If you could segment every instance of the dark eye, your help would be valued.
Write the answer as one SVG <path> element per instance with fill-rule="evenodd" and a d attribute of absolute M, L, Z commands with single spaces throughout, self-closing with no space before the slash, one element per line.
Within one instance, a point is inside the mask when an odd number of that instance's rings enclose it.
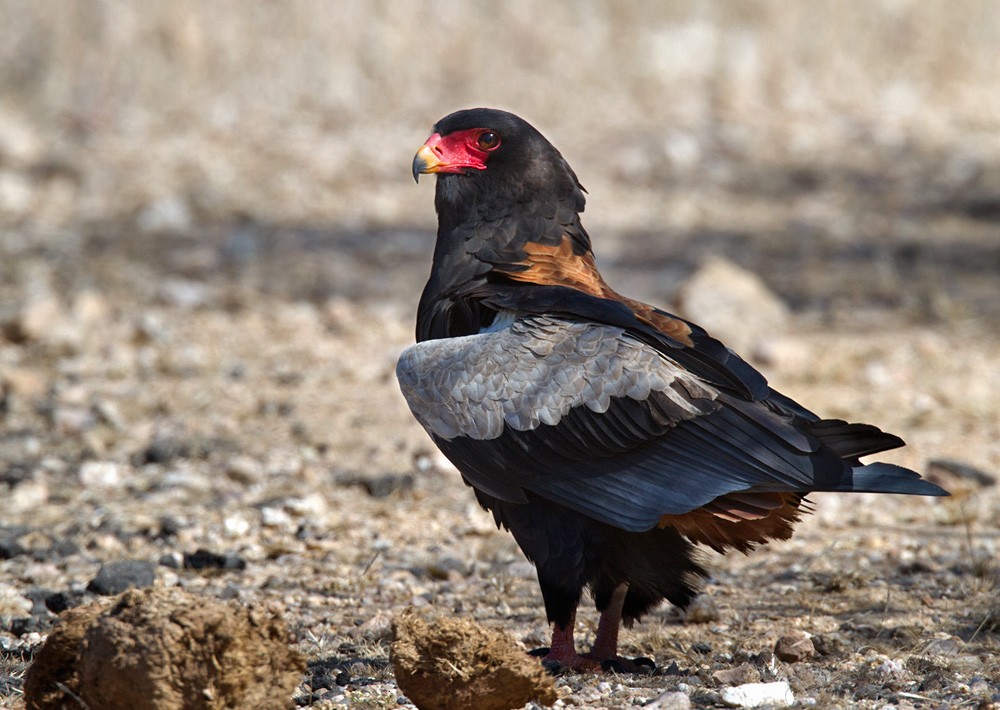
<path fill-rule="evenodd" d="M 500 138 L 499 135 L 491 131 L 485 131 L 479 135 L 477 142 L 479 148 L 486 150 L 492 150 L 499 146 L 500 142 Z"/>

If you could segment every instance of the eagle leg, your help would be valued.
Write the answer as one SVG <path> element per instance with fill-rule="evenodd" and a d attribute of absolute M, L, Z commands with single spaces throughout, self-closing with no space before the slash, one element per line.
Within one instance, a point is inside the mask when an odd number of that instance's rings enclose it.
<path fill-rule="evenodd" d="M 614 589 L 608 604 L 601 612 L 596 637 L 590 651 L 586 656 L 598 662 L 617 658 L 617 652 L 618 638 L 624 601 L 628 588 L 628 584 L 623 582 Z"/>
<path fill-rule="evenodd" d="M 551 672 L 557 674 L 565 669 L 570 669 L 580 671 L 596 672 L 601 670 L 600 662 L 576 652 L 574 637 L 575 615 L 575 610 L 565 627 L 555 622 L 553 629 L 551 645 L 542 659 L 543 664 Z"/>

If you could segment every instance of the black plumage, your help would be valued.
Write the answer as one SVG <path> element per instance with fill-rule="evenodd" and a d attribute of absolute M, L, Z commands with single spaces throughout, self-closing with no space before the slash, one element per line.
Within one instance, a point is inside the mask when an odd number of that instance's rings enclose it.
<path fill-rule="evenodd" d="M 824 419 L 770 388 L 762 374 L 695 324 L 616 293 L 599 275 L 580 216 L 585 204 L 584 190 L 562 156 L 538 131 L 512 113 L 475 108 L 443 118 L 414 160 L 414 176 L 432 171 L 438 175 L 435 199 L 439 225 L 431 273 L 417 308 L 417 344 L 402 355 L 396 372 L 411 409 L 499 524 L 509 529 L 536 569 L 549 620 L 555 625 L 549 659 L 582 669 L 618 661 L 616 649 L 619 620 L 630 623 L 664 599 L 683 607 L 692 599 L 704 570 L 696 559 L 696 544 L 745 551 L 768 540 L 788 538 L 810 491 L 834 491 L 941 495 L 945 492 L 906 468 L 883 463 L 862 464 L 858 457 L 902 446 L 902 440 L 871 425 Z M 603 618 L 591 653 L 577 654 L 572 637 L 575 610 L 588 587 Z"/>

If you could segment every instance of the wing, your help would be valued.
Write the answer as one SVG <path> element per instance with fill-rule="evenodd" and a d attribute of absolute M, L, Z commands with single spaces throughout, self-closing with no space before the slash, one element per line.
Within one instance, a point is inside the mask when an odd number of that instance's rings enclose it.
<path fill-rule="evenodd" d="M 711 384 L 621 326 L 552 316 L 530 316 L 488 333 L 421 343 L 402 353 L 396 372 L 410 409 L 472 486 L 497 499 L 523 503 L 526 490 L 618 528 L 637 531 L 653 528 L 665 516 L 685 514 L 720 497 L 739 492 L 777 493 L 851 489 L 854 462 L 843 460 L 835 447 L 825 445 L 822 436 L 801 427 L 802 415 L 783 404 L 772 405 L 738 397 Z M 831 429 L 831 435 L 843 438 L 844 432 Z"/>

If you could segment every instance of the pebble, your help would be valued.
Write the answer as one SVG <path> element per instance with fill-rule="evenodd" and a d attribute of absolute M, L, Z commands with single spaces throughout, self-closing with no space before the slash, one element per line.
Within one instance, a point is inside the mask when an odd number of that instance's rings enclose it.
<path fill-rule="evenodd" d="M 78 475 L 81 484 L 88 488 L 115 488 L 121 486 L 124 482 L 125 478 L 122 466 L 117 463 L 109 461 L 91 461 L 81 464 Z"/>
<path fill-rule="evenodd" d="M 441 580 L 447 579 L 454 573 L 466 578 L 471 572 L 471 567 L 468 562 L 453 556 L 444 556 L 427 565 L 427 572 L 432 578 Z"/>
<path fill-rule="evenodd" d="M 130 588 L 144 588 L 152 586 L 155 580 L 155 570 L 152 564 L 143 560 L 121 560 L 103 564 L 97 574 L 87 586 L 87 590 L 95 594 L 110 596 L 119 594 Z"/>
<path fill-rule="evenodd" d="M 10 559 L 26 553 L 26 549 L 21 545 L 17 538 L 26 531 L 22 529 L 9 530 L 0 528 L 0 560 Z"/>
<path fill-rule="evenodd" d="M 777 658 L 786 662 L 801 662 L 813 657 L 817 652 L 809 634 L 800 630 L 794 630 L 779 638 L 774 648 L 774 653 Z"/>
<path fill-rule="evenodd" d="M 699 594 L 688 606 L 683 613 L 683 621 L 686 623 L 708 623 L 719 620 L 720 614 L 717 604 L 712 596 L 705 594 Z"/>
<path fill-rule="evenodd" d="M 260 482 L 264 476 L 264 472 L 263 467 L 260 462 L 248 456 L 242 455 L 231 457 L 226 463 L 225 472 L 228 477 L 236 482 L 248 485 Z"/>
<path fill-rule="evenodd" d="M 779 681 L 768 683 L 750 683 L 733 687 L 723 688 L 720 694 L 721 700 L 726 704 L 733 707 L 754 708 L 767 706 L 774 707 L 786 707 L 794 703 L 794 696 L 788 682 L 784 681 Z"/>
<path fill-rule="evenodd" d="M 30 300 L 19 310 L 0 322 L 0 333 L 10 341 L 16 343 L 22 343 L 45 340 L 49 339 L 66 317 L 64 309 L 58 298 L 54 294 L 45 293 Z"/>
<path fill-rule="evenodd" d="M 224 534 L 228 538 L 240 538 L 247 534 L 251 529 L 251 524 L 246 518 L 241 515 L 232 515 L 225 518 L 223 525 Z"/>
<path fill-rule="evenodd" d="M 242 570 L 246 569 L 246 560 L 234 553 L 219 554 L 200 548 L 193 553 L 183 553 L 183 567 L 187 569 L 211 569 Z"/>
<path fill-rule="evenodd" d="M 923 655 L 942 655 L 951 656 L 955 655 L 962 649 L 965 644 L 962 639 L 956 636 L 949 636 L 942 638 L 937 638 L 932 640 L 923 648 Z"/>
<path fill-rule="evenodd" d="M 162 566 L 172 569 L 179 569 L 183 566 L 184 560 L 183 555 L 176 551 L 171 551 L 166 553 L 165 553 L 160 557 L 159 564 Z"/>
<path fill-rule="evenodd" d="M 755 666 L 749 663 L 744 663 L 738 666 L 713 672 L 712 677 L 719 683 L 724 685 L 733 686 L 750 683 L 756 683 L 761 681 L 761 673 Z"/>
<path fill-rule="evenodd" d="M 19 593 L 17 589 L 11 585 L 0 583 L 0 616 L 6 615 L 11 616 L 21 616 L 30 614 L 34 605 L 32 601 Z"/>
<path fill-rule="evenodd" d="M 393 637 L 392 624 L 392 614 L 387 611 L 380 611 L 363 623 L 360 628 L 361 635 L 366 639 L 373 641 L 382 641 L 389 640 Z"/>
<path fill-rule="evenodd" d="M 24 480 L 16 486 L 6 496 L 3 502 L 5 512 L 15 514 L 33 510 L 48 502 L 50 492 L 49 487 L 43 479 Z"/>
<path fill-rule="evenodd" d="M 414 479 L 412 475 L 408 474 L 387 474 L 385 475 L 361 479 L 357 482 L 367 491 L 369 495 L 375 498 L 381 498 L 386 497 L 396 491 L 407 491 L 412 490 L 414 483 Z"/>
<path fill-rule="evenodd" d="M 266 527 L 283 528 L 288 529 L 292 528 L 294 524 L 291 517 L 286 511 L 281 508 L 270 506 L 261 507 L 261 523 Z"/>
<path fill-rule="evenodd" d="M 674 691 L 667 691 L 658 696 L 642 707 L 652 710 L 688 710 L 692 707 L 690 698 L 684 692 Z"/>
<path fill-rule="evenodd" d="M 137 225 L 142 232 L 149 233 L 160 233 L 164 232 L 181 233 L 189 231 L 193 223 L 193 216 L 190 205 L 184 197 L 175 194 L 161 197 L 152 201 L 143 207 L 137 217 Z"/>

